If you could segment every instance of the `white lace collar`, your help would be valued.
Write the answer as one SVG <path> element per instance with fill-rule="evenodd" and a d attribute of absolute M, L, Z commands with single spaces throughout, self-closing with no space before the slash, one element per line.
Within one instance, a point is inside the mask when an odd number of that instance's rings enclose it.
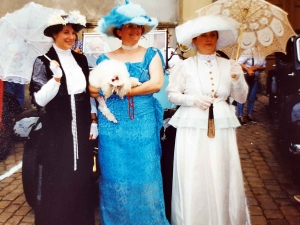
<path fill-rule="evenodd" d="M 201 60 L 205 60 L 206 61 L 211 60 L 215 60 L 216 58 L 216 53 L 209 55 L 205 55 L 198 53 L 197 54 L 198 58 Z"/>

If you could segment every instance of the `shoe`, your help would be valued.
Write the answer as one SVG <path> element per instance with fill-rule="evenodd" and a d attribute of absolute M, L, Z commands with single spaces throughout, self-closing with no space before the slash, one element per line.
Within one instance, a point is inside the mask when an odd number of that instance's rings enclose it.
<path fill-rule="evenodd" d="M 248 116 L 247 114 L 246 119 L 253 124 L 257 124 L 257 122 L 254 118 L 253 116 L 249 115 Z"/>
<path fill-rule="evenodd" d="M 238 119 L 241 125 L 247 125 L 246 121 L 245 121 L 244 117 L 240 116 L 239 118 L 238 116 Z"/>
<path fill-rule="evenodd" d="M 300 202 L 300 195 L 295 195 L 294 198 L 296 201 Z"/>

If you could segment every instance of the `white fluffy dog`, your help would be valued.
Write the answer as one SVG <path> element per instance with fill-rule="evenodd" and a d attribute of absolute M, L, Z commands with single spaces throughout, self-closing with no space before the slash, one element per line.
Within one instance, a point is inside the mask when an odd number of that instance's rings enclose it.
<path fill-rule="evenodd" d="M 99 64 L 90 72 L 89 81 L 90 85 L 97 88 L 101 89 L 104 95 L 105 99 L 101 96 L 97 97 L 97 101 L 99 102 L 99 109 L 106 118 L 110 121 L 117 123 L 117 121 L 115 117 L 110 111 L 107 107 L 105 100 L 113 94 L 117 94 L 122 99 L 131 89 L 131 87 L 137 86 L 141 84 L 137 78 L 130 77 L 129 73 L 128 73 L 126 65 L 122 62 L 114 59 L 104 60 Z"/>

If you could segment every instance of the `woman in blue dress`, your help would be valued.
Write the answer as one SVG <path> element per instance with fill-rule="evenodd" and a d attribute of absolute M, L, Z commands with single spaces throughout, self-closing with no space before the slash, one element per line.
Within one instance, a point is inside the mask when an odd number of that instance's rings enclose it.
<path fill-rule="evenodd" d="M 118 95 L 113 95 L 105 101 L 107 106 L 117 119 L 118 123 L 109 122 L 98 110 L 99 142 L 99 159 L 101 174 L 99 184 L 100 188 L 100 220 L 102 225 L 117 225 L 124 224 L 128 225 L 147 224 L 151 225 L 155 224 L 162 225 L 169 224 L 165 216 L 165 212 L 160 165 L 161 150 L 159 133 L 162 126 L 163 112 L 162 107 L 152 95 L 161 89 L 163 84 L 163 68 L 162 57 L 158 49 L 152 48 L 145 49 L 137 44 L 141 36 L 147 33 L 156 27 L 158 23 L 156 19 L 148 17 L 140 5 L 134 4 L 126 1 L 124 5 L 113 8 L 109 15 L 103 17 L 98 24 L 101 33 L 118 38 L 122 41 L 122 46 L 116 50 L 99 56 L 97 64 L 107 60 L 114 59 L 124 62 L 131 77 L 137 77 L 142 84 L 134 88 L 122 100 Z M 98 97 L 100 89 L 90 85 L 91 97 Z"/>

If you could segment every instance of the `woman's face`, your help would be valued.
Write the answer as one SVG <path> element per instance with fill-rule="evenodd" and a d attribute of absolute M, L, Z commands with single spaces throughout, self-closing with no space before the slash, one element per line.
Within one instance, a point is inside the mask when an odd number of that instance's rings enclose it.
<path fill-rule="evenodd" d="M 143 26 L 129 23 L 130 24 L 124 24 L 121 29 L 118 30 L 117 33 L 121 39 L 123 44 L 131 46 L 136 44 L 140 39 L 141 36 L 143 32 Z"/>
<path fill-rule="evenodd" d="M 210 32 L 209 32 L 201 34 L 193 39 L 193 43 L 197 48 L 199 53 L 208 55 L 209 54 L 214 54 L 216 50 L 216 46 L 218 38 L 218 34 L 217 31 L 212 31 Z"/>
<path fill-rule="evenodd" d="M 76 33 L 72 27 L 71 25 L 65 25 L 61 31 L 56 34 L 53 35 L 53 37 L 57 46 L 58 47 L 64 50 L 71 49 L 75 42 L 76 38 Z"/>

